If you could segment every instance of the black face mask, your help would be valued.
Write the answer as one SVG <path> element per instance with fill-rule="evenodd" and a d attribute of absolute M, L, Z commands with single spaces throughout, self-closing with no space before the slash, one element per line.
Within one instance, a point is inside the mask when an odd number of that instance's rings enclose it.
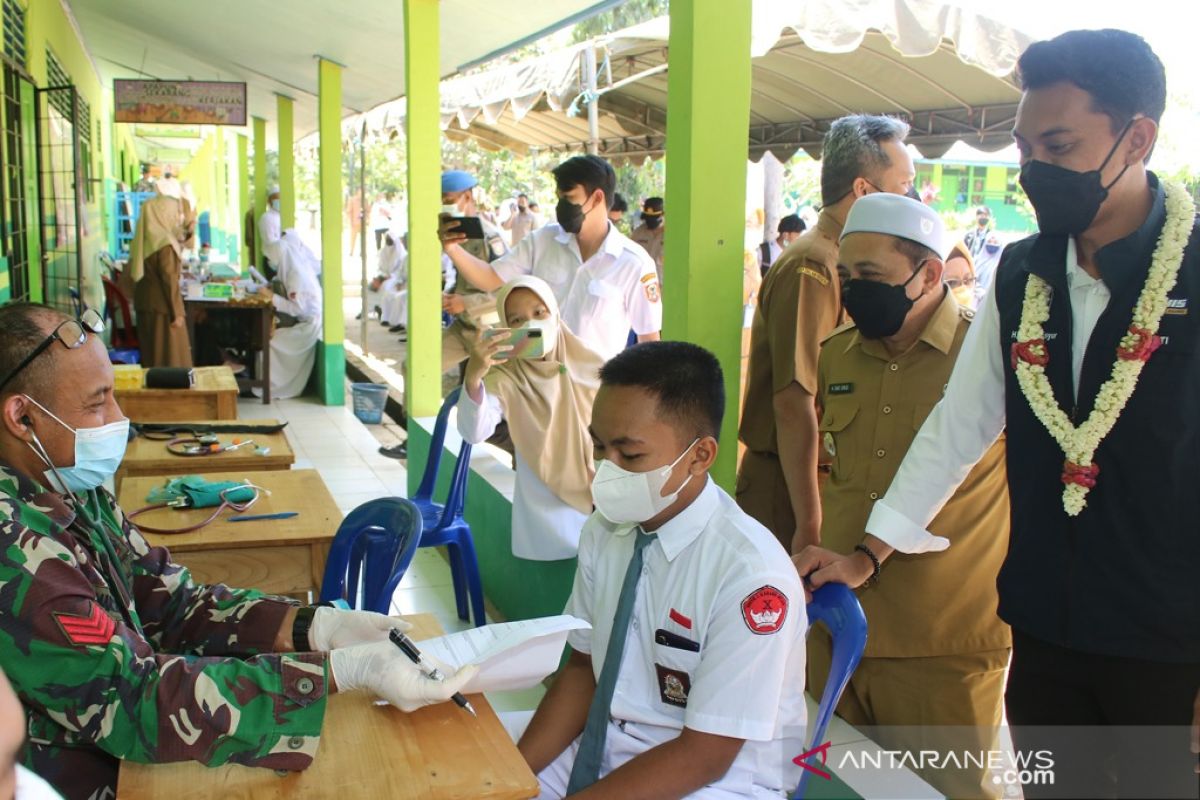
<path fill-rule="evenodd" d="M 648 229 L 655 229 L 661 225 L 663 218 L 660 216 L 643 216 L 643 219 Z"/>
<path fill-rule="evenodd" d="M 556 207 L 556 218 L 559 224 L 567 233 L 576 234 L 580 232 L 586 213 L 582 204 L 575 204 L 565 198 L 560 198 Z"/>
<path fill-rule="evenodd" d="M 1125 127 L 1098 169 L 1080 172 L 1033 159 L 1021 167 L 1020 183 L 1034 208 L 1040 233 L 1054 235 L 1077 235 L 1087 230 L 1094 220 L 1113 185 L 1124 175 L 1128 165 L 1106 186 L 1102 184 L 1101 172 L 1109 162 L 1132 124 L 1132 119 Z"/>
<path fill-rule="evenodd" d="M 922 262 L 909 278 L 902 284 L 894 285 L 872 280 L 850 279 L 844 283 L 842 300 L 844 308 L 854 321 L 861 334 L 868 339 L 878 339 L 893 336 L 899 331 L 914 303 L 906 294 L 905 288 L 921 271 L 926 262 Z"/>

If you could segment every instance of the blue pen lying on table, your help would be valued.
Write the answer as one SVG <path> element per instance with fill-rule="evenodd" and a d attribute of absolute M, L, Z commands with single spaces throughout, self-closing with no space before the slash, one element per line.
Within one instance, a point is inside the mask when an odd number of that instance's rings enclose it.
<path fill-rule="evenodd" d="M 286 519 L 298 516 L 299 512 L 293 511 L 281 512 L 251 515 L 246 515 L 232 516 L 227 519 L 231 522 L 239 522 Z"/>

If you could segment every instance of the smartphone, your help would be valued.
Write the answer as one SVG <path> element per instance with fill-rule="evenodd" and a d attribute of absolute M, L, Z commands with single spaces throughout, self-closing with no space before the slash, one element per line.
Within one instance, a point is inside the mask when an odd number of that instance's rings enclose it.
<path fill-rule="evenodd" d="M 470 239 L 484 240 L 485 238 L 481 221 L 479 217 L 471 216 L 453 218 L 458 222 L 457 228 L 452 228 L 449 230 L 463 233 Z"/>
<path fill-rule="evenodd" d="M 510 358 L 539 358 L 545 355 L 543 333 L 540 329 L 521 328 L 517 329 L 499 328 L 492 328 L 484 331 L 483 335 L 488 341 L 499 338 L 505 338 L 505 343 L 514 349 L 497 355 L 496 360 L 501 361 Z"/>

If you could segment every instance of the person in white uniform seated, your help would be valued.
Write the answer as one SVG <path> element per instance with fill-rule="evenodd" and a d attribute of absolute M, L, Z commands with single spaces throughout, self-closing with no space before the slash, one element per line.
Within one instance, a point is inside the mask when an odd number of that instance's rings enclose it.
<path fill-rule="evenodd" d="M 323 297 L 319 277 L 321 269 L 320 261 L 304 243 L 295 228 L 284 231 L 276 249 L 279 264 L 278 281 L 282 284 L 283 294 L 272 293 L 272 304 L 282 319 L 295 322 L 289 325 L 278 324 L 271 340 L 271 391 L 273 399 L 288 399 L 302 394 L 311 374 L 322 329 Z"/>
<path fill-rule="evenodd" d="M 368 286 L 368 303 L 377 313 L 382 324 L 390 326 L 389 318 L 384 312 L 384 305 L 396 294 L 403 293 L 402 305 L 407 306 L 407 251 L 405 239 L 395 225 L 384 237 L 384 243 L 377 256 L 377 275 Z"/>
<path fill-rule="evenodd" d="M 580 531 L 592 510 L 591 483 L 593 468 L 588 426 L 603 360 L 562 323 L 552 288 L 538 277 L 526 276 L 504 285 L 495 296 L 503 327 L 491 329 L 476 339 L 464 373 L 464 387 L 458 403 L 458 427 L 464 439 L 474 445 L 489 439 L 502 419 L 507 419 L 514 448 L 516 475 L 512 515 L 512 553 L 519 558 L 544 561 L 574 558 L 578 550 Z M 514 347 L 509 343 L 515 335 L 521 342 Z"/>
<path fill-rule="evenodd" d="M 574 586 L 565 610 L 593 626 L 569 634 L 569 657 L 517 745 L 541 784 L 541 798 L 558 798 L 592 788 L 586 796 L 720 799 L 782 797 L 797 784 L 800 769 L 791 761 L 803 751 L 806 613 L 804 590 L 785 550 L 767 529 L 743 512 L 707 475 L 718 454 L 718 437 L 725 406 L 723 374 L 715 356 L 686 342 L 651 342 L 626 349 L 603 366 L 590 425 L 597 467 L 591 490 L 596 509 L 583 526 Z"/>

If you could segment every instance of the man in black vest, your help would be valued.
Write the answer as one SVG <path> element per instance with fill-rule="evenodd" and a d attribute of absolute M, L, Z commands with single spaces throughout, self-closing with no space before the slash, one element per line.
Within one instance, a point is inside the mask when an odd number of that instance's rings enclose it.
<path fill-rule="evenodd" d="M 804 566 L 813 587 L 833 580 L 857 587 L 873 575 L 886 581 L 877 564 L 895 551 L 914 554 L 946 549 L 954 539 L 930 536 L 925 527 L 982 454 L 1006 430 L 1012 542 L 998 577 L 999 615 L 1013 627 L 1013 654 L 1005 700 L 1018 752 L 1050 751 L 1054 786 L 1024 785 L 1026 797 L 1195 797 L 1200 692 L 1200 310 L 1200 238 L 1190 196 L 1147 171 L 1166 97 L 1163 65 L 1144 40 L 1125 31 L 1071 31 L 1028 48 L 1018 64 L 1024 91 L 1013 134 L 1021 153 L 1021 182 L 1037 214 L 1040 233 L 1008 247 L 941 401 L 924 424 L 888 492 L 872 509 L 863 550 Z"/>

